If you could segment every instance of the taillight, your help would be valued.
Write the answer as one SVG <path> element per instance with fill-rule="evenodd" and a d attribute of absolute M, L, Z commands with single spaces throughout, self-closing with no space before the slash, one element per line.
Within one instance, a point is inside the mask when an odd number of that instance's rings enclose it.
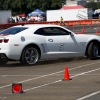
<path fill-rule="evenodd" d="M 5 40 L 2 39 L 1 38 L 0 43 L 5 42 L 3 43 L 8 43 L 9 39 L 3 39 Z"/>
<path fill-rule="evenodd" d="M 1 44 L 3 40 L 1 38 L 0 42 Z"/>
<path fill-rule="evenodd" d="M 10 39 L 4 39 L 4 43 L 7 43 L 9 40 Z"/>

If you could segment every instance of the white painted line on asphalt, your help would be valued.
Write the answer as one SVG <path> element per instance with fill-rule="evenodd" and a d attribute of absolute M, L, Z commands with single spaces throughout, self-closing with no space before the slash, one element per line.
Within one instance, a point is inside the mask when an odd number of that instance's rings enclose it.
<path fill-rule="evenodd" d="M 11 84 L 7 84 L 9 85 L 1 86 L 0 89 L 13 85 Z"/>
<path fill-rule="evenodd" d="M 8 97 L 0 97 L 0 99 L 6 99 Z"/>
<path fill-rule="evenodd" d="M 75 75 L 71 77 L 71 78 L 82 75 L 92 72 L 100 70 L 100 68 L 97 69 L 93 70 L 92 70 L 85 72 L 78 74 Z"/>
<path fill-rule="evenodd" d="M 26 80 L 18 82 L 16 83 L 22 83 L 30 81 L 37 79 L 42 78 L 49 76 L 50 76 L 60 73 L 65 72 L 63 71 L 65 70 L 61 71 L 49 74 L 40 76 L 41 77 L 37 77 Z M 77 69 L 82 67 L 91 65 L 95 64 L 100 63 L 100 61 L 98 62 L 92 63 L 84 65 L 79 66 L 74 68 L 68 69 L 70 70 Z M 0 89 L 13 85 L 11 84 L 7 84 L 9 85 L 1 86 Z"/>
<path fill-rule="evenodd" d="M 27 77 L 34 76 L 42 76 L 40 75 L 0 75 L 0 77 L 20 77 L 18 76 L 24 77 L 29 76 Z"/>
<path fill-rule="evenodd" d="M 8 97 L 3 97 L 3 99 L 6 99 Z"/>
<path fill-rule="evenodd" d="M 7 77 L 30 77 L 33 76 L 31 77 L 36 76 L 43 76 L 41 75 L 0 75 L 0 77 L 4 77 L 2 78 Z M 99 76 L 100 74 L 85 74 L 85 76 L 89 75 L 88 76 L 94 75 L 92 76 Z M 55 74 L 55 76 L 62 76 L 64 74 Z M 69 74 L 72 75 L 77 75 L 75 74 Z"/>
<path fill-rule="evenodd" d="M 24 92 L 35 89 L 43 87 L 49 85 L 57 83 L 62 81 L 63 80 L 59 80 L 57 81 L 46 84 L 35 87 L 28 89 L 24 90 Z"/>
<path fill-rule="evenodd" d="M 36 77 L 39 78 L 47 76 L 51 76 L 51 75 L 63 72 L 65 70 L 57 72 L 51 74 L 45 75 L 0 75 L 1 77 L 12 76 L 42 76 L 40 77 Z M 100 61 L 98 62 L 92 63 L 84 65 L 79 66 L 74 68 L 68 69 L 70 70 L 77 69 L 82 67 L 91 65 L 95 64 L 100 63 Z M 33 77 L 32 80 L 34 80 Z M 67 65 L 66 67 L 68 67 Z"/>
<path fill-rule="evenodd" d="M 50 83 L 42 85 L 28 89 L 24 90 L 25 92 L 31 90 L 35 89 L 46 86 L 52 84 L 57 83 L 62 81 L 63 80 L 60 80 Z M 71 78 L 83 75 L 87 73 L 93 72 L 99 70 L 100 70 L 100 68 L 97 69 L 85 72 L 72 76 L 71 77 Z"/>
<path fill-rule="evenodd" d="M 91 76 L 100 76 L 100 74 L 85 74 L 86 77 L 87 75 L 89 76 L 93 75 Z M 74 73 L 73 75 L 75 75 Z M 72 74 L 71 73 L 71 75 L 72 75 Z"/>
<path fill-rule="evenodd" d="M 74 68 L 68 69 L 71 70 L 79 68 L 86 66 L 89 66 L 95 64 L 100 63 L 100 61 L 97 62 L 88 64 L 79 66 Z"/>
<path fill-rule="evenodd" d="M 90 75 L 95 76 L 100 76 L 100 74 L 84 74 L 85 76 L 89 75 L 87 76 L 92 76 Z M 56 74 L 56 76 L 62 76 L 64 74 Z M 69 74 L 72 76 L 73 75 L 77 75 L 75 74 Z"/>
<path fill-rule="evenodd" d="M 100 93 L 100 91 L 96 91 L 98 92 L 95 92 L 85 96 L 78 99 L 75 100 L 83 100 L 90 97 L 95 95 L 99 93 Z"/>

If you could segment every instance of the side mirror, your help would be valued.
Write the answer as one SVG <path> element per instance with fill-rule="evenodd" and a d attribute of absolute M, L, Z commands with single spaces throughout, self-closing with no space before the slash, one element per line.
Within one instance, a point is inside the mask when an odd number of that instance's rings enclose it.
<path fill-rule="evenodd" d="M 74 36 L 72 32 L 69 32 L 69 35 Z"/>

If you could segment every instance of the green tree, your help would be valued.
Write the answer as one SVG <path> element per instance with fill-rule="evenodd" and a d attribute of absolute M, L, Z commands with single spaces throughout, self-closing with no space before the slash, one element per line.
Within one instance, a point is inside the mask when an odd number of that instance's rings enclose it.
<path fill-rule="evenodd" d="M 2 7 L 4 10 L 11 10 L 11 4 L 12 0 L 4 0 Z"/>
<path fill-rule="evenodd" d="M 97 3 L 97 8 L 100 9 L 100 2 Z"/>
<path fill-rule="evenodd" d="M 4 9 L 3 8 L 2 4 L 4 3 L 4 0 L 0 0 L 0 10 Z"/>
<path fill-rule="evenodd" d="M 38 8 L 39 9 L 44 10 L 42 11 L 50 10 L 54 10 L 59 9 L 63 6 L 61 5 L 66 3 L 66 0 L 0 0 L 0 10 L 11 10 L 13 15 L 17 15 L 18 14 L 23 13 L 27 14 L 34 10 Z"/>
<path fill-rule="evenodd" d="M 97 2 L 90 2 L 86 4 L 85 7 L 88 8 L 97 9 L 98 7 L 97 6 Z"/>

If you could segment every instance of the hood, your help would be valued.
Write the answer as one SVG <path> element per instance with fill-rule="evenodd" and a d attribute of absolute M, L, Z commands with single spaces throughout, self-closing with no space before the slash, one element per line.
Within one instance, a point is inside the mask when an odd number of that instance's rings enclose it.
<path fill-rule="evenodd" d="M 100 41 L 100 36 L 93 34 L 86 34 L 79 32 L 81 33 L 79 33 L 75 35 L 77 38 L 77 40 L 85 42 L 93 40 L 97 40 Z"/>

